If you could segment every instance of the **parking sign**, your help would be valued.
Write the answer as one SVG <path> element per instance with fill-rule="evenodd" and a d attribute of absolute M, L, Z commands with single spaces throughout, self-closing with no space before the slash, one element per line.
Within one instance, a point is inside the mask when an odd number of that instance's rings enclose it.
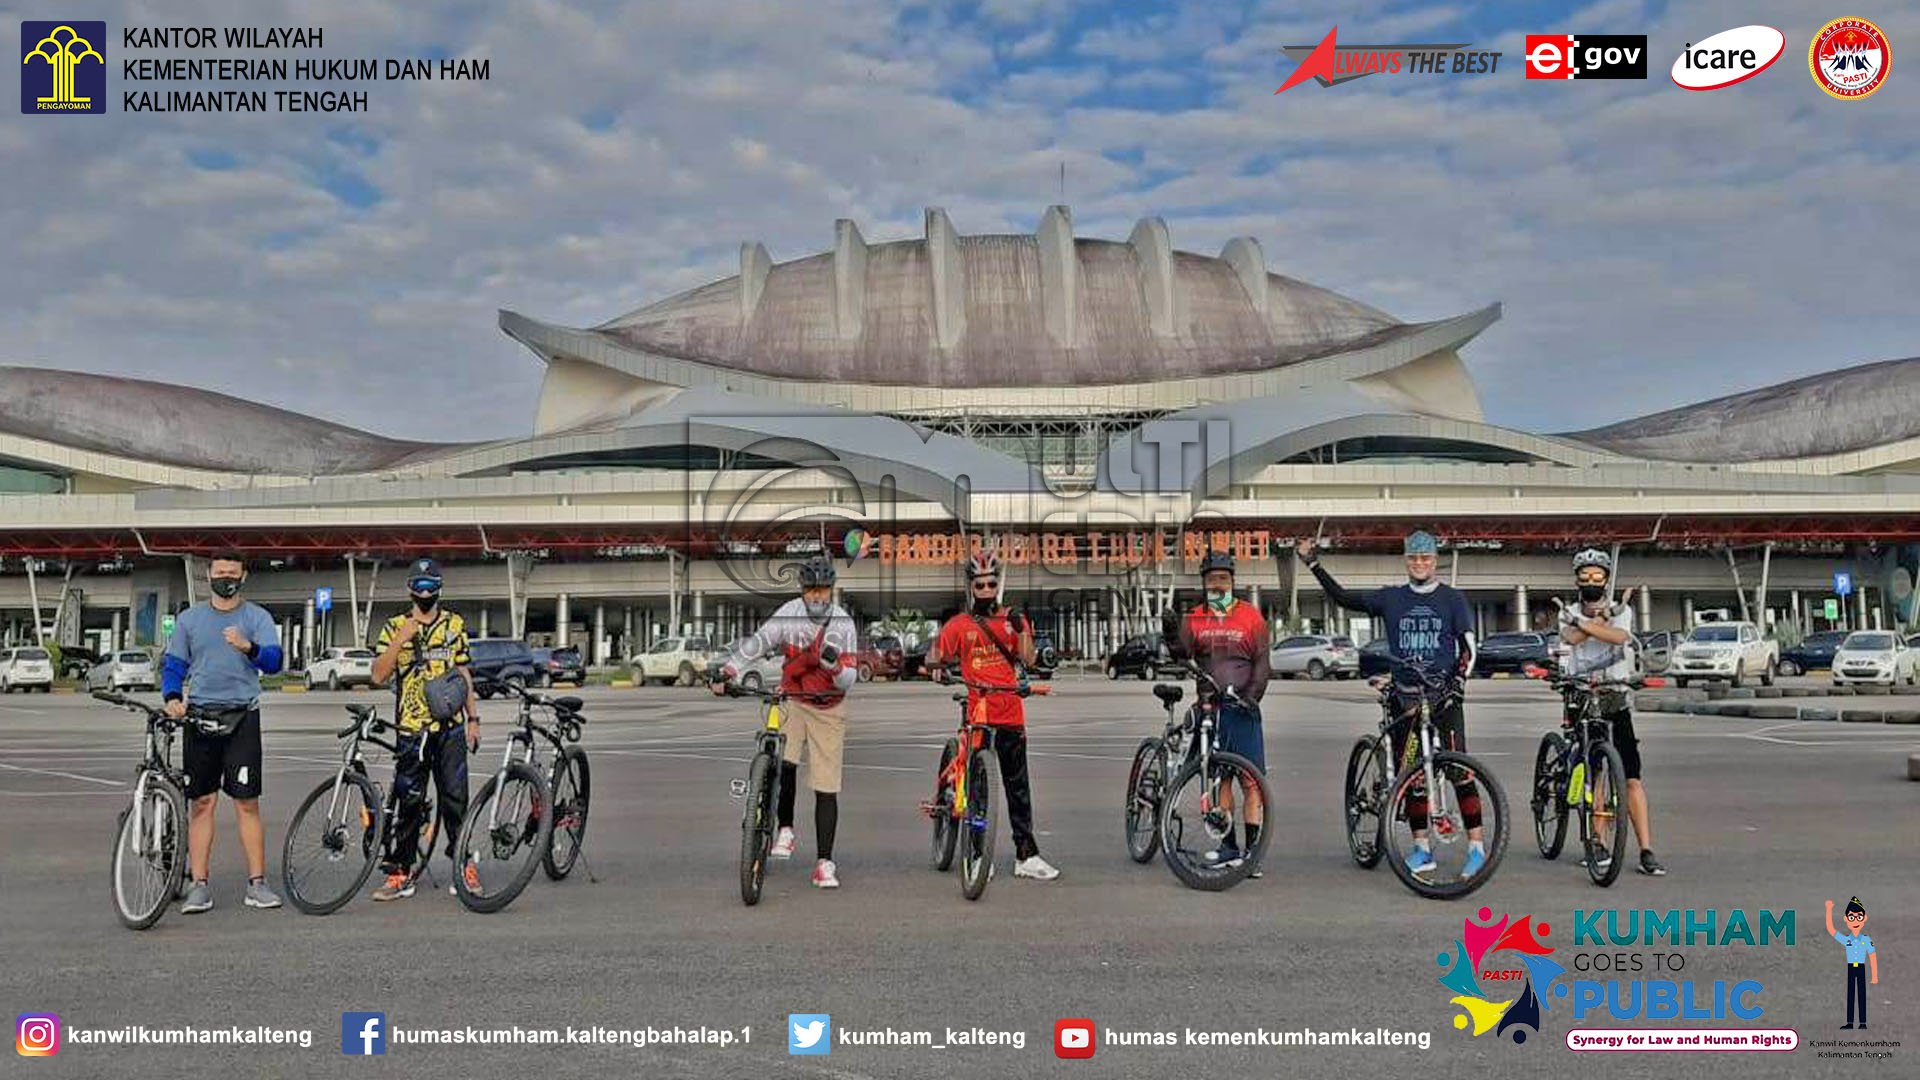
<path fill-rule="evenodd" d="M 330 611 L 332 603 L 332 589 L 328 587 L 320 587 L 315 589 L 314 599 L 316 612 L 324 613 Z"/>
<path fill-rule="evenodd" d="M 1834 576 L 1834 593 L 1843 598 L 1851 594 L 1851 574 L 1847 571 L 1835 571 Z"/>

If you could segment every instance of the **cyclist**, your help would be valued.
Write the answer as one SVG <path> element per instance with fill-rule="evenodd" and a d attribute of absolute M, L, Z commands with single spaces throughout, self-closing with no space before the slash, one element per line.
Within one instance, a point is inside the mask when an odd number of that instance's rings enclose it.
<path fill-rule="evenodd" d="M 243 557 L 224 552 L 209 560 L 209 582 L 212 598 L 181 612 L 164 651 L 162 689 L 166 713 L 177 720 L 186 714 L 188 689 L 194 705 L 217 720 L 223 734 L 186 725 L 182 762 L 188 777 L 187 797 L 191 802 L 188 833 L 191 882 L 180 908 L 183 914 L 202 913 L 214 906 L 208 878 L 218 796 L 223 790 L 233 802 L 249 877 L 244 899 L 246 906 L 265 909 L 278 908 L 282 902 L 265 882 L 264 827 L 259 813 L 263 761 L 259 706 L 259 674 L 281 671 L 283 656 L 273 618 L 265 609 L 239 597 L 248 573 Z"/>
<path fill-rule="evenodd" d="M 1016 690 L 1026 681 L 1026 667 L 1034 662 L 1035 644 L 1030 619 L 1003 603 L 1000 594 L 1000 561 L 996 553 L 987 549 L 972 556 L 967 566 L 972 606 L 949 619 L 928 649 L 925 664 L 939 682 L 947 681 L 947 662 L 958 662 L 963 680 Z M 985 697 L 984 723 L 997 729 L 994 745 L 1008 802 L 1010 826 L 1015 846 L 1014 876 L 1044 881 L 1056 880 L 1060 872 L 1041 857 L 1032 826 L 1033 813 L 1023 701 L 1016 693 L 985 694 L 970 689 L 967 705 L 970 716 Z"/>
<path fill-rule="evenodd" d="M 832 599 L 837 573 L 829 558 L 814 555 L 799 566 L 800 596 L 782 605 L 755 633 L 739 641 L 722 666 L 721 678 L 710 685 L 715 695 L 722 694 L 744 665 L 773 652 L 784 656 L 780 689 L 795 696 L 786 701 L 784 727 L 786 734 L 777 834 L 769 855 L 776 859 L 791 859 L 797 843 L 793 827 L 799 762 L 804 748 L 809 766 L 809 783 L 814 791 L 817 856 L 811 880 L 818 888 L 838 888 L 837 867 L 832 857 L 837 824 L 845 725 L 844 695 L 857 680 L 857 669 L 851 662 L 856 650 L 856 628 L 850 615 Z"/>
<path fill-rule="evenodd" d="M 1609 680 L 1625 680 L 1633 674 L 1632 648 L 1634 619 L 1631 603 L 1611 601 L 1608 593 L 1613 564 L 1610 554 L 1590 547 L 1574 555 L 1573 566 L 1579 597 L 1577 605 L 1561 608 L 1559 635 L 1572 648 L 1564 669 L 1567 675 L 1596 675 Z M 1652 851 L 1650 809 L 1642 778 L 1642 760 L 1630 712 L 1630 699 L 1624 691 L 1612 690 L 1601 695 L 1601 712 L 1611 727 L 1611 742 L 1620 755 L 1626 779 L 1626 804 L 1641 854 L 1636 870 L 1650 876 L 1663 876 L 1668 872 Z"/>
<path fill-rule="evenodd" d="M 1299 539 L 1295 550 L 1333 602 L 1346 609 L 1382 618 L 1391 655 L 1400 660 L 1423 662 L 1431 670 L 1450 674 L 1456 682 L 1447 706 L 1433 714 L 1432 721 L 1443 748 L 1464 752 L 1466 748 L 1463 677 L 1473 667 L 1473 614 L 1462 593 L 1436 579 L 1437 541 L 1430 533 L 1419 529 L 1406 536 L 1403 545 L 1407 582 L 1357 594 L 1344 589 L 1320 563 L 1314 540 Z M 1486 862 L 1481 806 L 1477 788 L 1461 776 L 1454 778 L 1455 791 L 1468 832 L 1469 850 L 1461 875 L 1471 878 Z M 1415 843 L 1406 865 L 1416 874 L 1432 873 L 1435 865 L 1427 832 L 1427 804 L 1424 796 L 1409 801 L 1408 813 Z M 1405 760 L 1409 730 L 1404 724 L 1396 729 L 1393 751 L 1397 761 Z M 1408 688 L 1395 680 L 1394 715 L 1403 715 L 1414 702 L 1403 700 Z"/>
<path fill-rule="evenodd" d="M 1264 616 L 1251 604 L 1239 600 L 1234 596 L 1235 562 L 1230 553 L 1209 550 L 1199 566 L 1205 597 L 1180 623 L 1178 644 L 1182 653 L 1204 668 L 1220 691 L 1232 690 L 1234 695 L 1219 702 L 1216 735 L 1217 750 L 1243 756 L 1264 774 L 1266 770 L 1260 702 L 1271 678 L 1269 632 Z M 1245 858 L 1230 830 L 1219 848 L 1205 854 L 1209 864 L 1235 867 Z M 1256 848 L 1264 811 L 1253 791 L 1245 791 L 1248 802 L 1245 818 L 1248 850 Z M 1221 809 L 1231 815 L 1234 796 L 1230 785 L 1221 792 Z M 1264 876 L 1257 866 L 1249 877 Z"/>
<path fill-rule="evenodd" d="M 468 802 L 468 754 L 479 742 L 479 708 L 472 684 L 467 628 L 461 616 L 440 606 L 443 579 L 439 565 L 428 557 L 412 562 L 407 583 L 413 604 L 387 621 L 380 632 L 372 674 L 376 686 L 393 682 L 398 753 L 395 758 L 394 791 L 399 808 L 384 869 L 386 881 L 373 895 L 375 901 L 395 901 L 415 893 L 414 867 L 425 811 L 425 790 L 430 775 L 438 794 L 439 830 L 450 860 L 457 859 L 457 840 Z M 454 671 L 465 685 L 464 726 L 458 720 L 436 721 L 429 703 L 428 685 Z M 474 895 L 482 891 L 477 868 L 471 861 L 459 868 Z"/>

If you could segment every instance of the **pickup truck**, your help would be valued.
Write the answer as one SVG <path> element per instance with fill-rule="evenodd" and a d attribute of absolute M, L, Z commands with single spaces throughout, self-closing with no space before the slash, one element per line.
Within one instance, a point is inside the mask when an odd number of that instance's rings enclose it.
<path fill-rule="evenodd" d="M 630 664 L 636 684 L 640 685 L 672 683 L 681 686 L 693 686 L 700 682 L 714 656 L 709 638 L 703 635 L 664 638 L 654 644 L 649 650 L 631 657 Z"/>
<path fill-rule="evenodd" d="M 1772 685 L 1779 662 L 1779 642 L 1764 638 L 1754 623 L 1740 621 L 1726 621 L 1699 624 L 1684 641 L 1676 644 L 1667 671 L 1677 687 L 1685 687 L 1691 679 L 1725 680 L 1735 687 L 1740 687 L 1748 676 L 1757 676 L 1763 685 Z"/>

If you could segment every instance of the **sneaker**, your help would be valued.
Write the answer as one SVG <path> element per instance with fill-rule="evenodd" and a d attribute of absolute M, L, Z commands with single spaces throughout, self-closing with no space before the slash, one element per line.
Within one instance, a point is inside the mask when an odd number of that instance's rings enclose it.
<path fill-rule="evenodd" d="M 249 880 L 244 899 L 245 906 L 262 909 L 272 909 L 281 907 L 282 899 L 268 887 L 264 879 Z"/>
<path fill-rule="evenodd" d="M 385 883 L 372 894 L 372 900 L 379 902 L 393 901 L 413 896 L 415 892 L 415 882 L 411 875 L 403 873 L 390 873 L 386 876 Z"/>
<path fill-rule="evenodd" d="M 1259 879 L 1264 877 L 1264 871 L 1257 865 L 1246 875 L 1250 879 Z"/>
<path fill-rule="evenodd" d="M 1431 853 L 1428 849 L 1416 846 L 1412 853 L 1405 859 L 1405 866 L 1414 874 L 1424 874 L 1432 872 L 1435 867 L 1435 862 Z"/>
<path fill-rule="evenodd" d="M 778 831 L 769 853 L 770 858 L 781 860 L 791 859 L 796 847 L 796 839 L 794 829 L 790 827 L 781 827 Z"/>
<path fill-rule="evenodd" d="M 1016 861 L 1013 874 L 1018 878 L 1029 878 L 1041 881 L 1050 881 L 1059 877 L 1059 871 L 1036 854 L 1028 858 Z"/>
<path fill-rule="evenodd" d="M 1641 850 L 1637 871 L 1648 876 L 1664 876 L 1668 873 L 1666 868 L 1650 850 Z"/>
<path fill-rule="evenodd" d="M 475 896 L 481 896 L 484 892 L 478 870 L 477 863 L 470 858 L 463 867 L 461 873 L 470 895 Z M 450 883 L 449 890 L 450 895 L 458 896 L 458 888 Z"/>
<path fill-rule="evenodd" d="M 198 914 L 210 910 L 214 905 L 209 883 L 203 881 L 193 881 L 189 887 L 180 908 L 182 914 Z"/>
<path fill-rule="evenodd" d="M 1469 847 L 1467 858 L 1462 868 L 1461 875 L 1463 879 L 1469 879 L 1473 877 L 1483 868 L 1487 861 L 1485 851 Z"/>
<path fill-rule="evenodd" d="M 1612 858 L 1609 853 L 1601 852 L 1596 856 L 1585 859 L 1580 864 L 1583 870 L 1587 868 L 1590 861 L 1597 865 L 1598 872 L 1604 874 L 1610 869 Z"/>
<path fill-rule="evenodd" d="M 838 888 L 840 884 L 837 878 L 835 863 L 829 859 L 821 859 L 817 861 L 812 876 L 812 882 L 816 887 L 826 889 Z"/>
<path fill-rule="evenodd" d="M 1202 858 L 1209 868 L 1229 868 L 1239 865 L 1244 859 L 1244 855 L 1235 843 L 1229 841 L 1215 849 L 1205 852 Z"/>

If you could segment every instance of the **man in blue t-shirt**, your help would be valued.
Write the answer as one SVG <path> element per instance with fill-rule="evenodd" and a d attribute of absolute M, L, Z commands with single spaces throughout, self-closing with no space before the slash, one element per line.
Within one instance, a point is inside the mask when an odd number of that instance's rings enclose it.
<path fill-rule="evenodd" d="M 220 554 L 209 562 L 211 599 L 181 612 L 165 648 L 161 682 L 167 713 L 177 719 L 186 715 L 189 696 L 195 709 L 225 718 L 225 733 L 209 733 L 192 724 L 186 725 L 182 763 L 188 777 L 190 886 L 181 908 L 184 914 L 202 913 L 214 906 L 208 881 L 218 795 L 223 789 L 233 801 L 250 877 L 244 900 L 249 907 L 276 908 L 282 902 L 265 882 L 264 829 L 258 808 L 263 760 L 258 703 L 260 674 L 281 671 L 283 656 L 272 615 L 238 596 L 248 573 L 243 558 L 234 554 Z"/>
<path fill-rule="evenodd" d="M 1343 608 L 1379 617 L 1384 622 L 1390 653 L 1397 659 L 1421 663 L 1430 671 L 1448 675 L 1452 684 L 1435 706 L 1432 721 L 1442 748 L 1465 752 L 1463 677 L 1473 663 L 1473 614 L 1462 593 L 1436 579 L 1437 540 L 1424 530 L 1408 534 L 1403 545 L 1408 582 L 1357 594 L 1344 589 L 1319 562 L 1316 543 L 1309 538 L 1298 541 L 1296 551 L 1331 600 Z M 1469 853 L 1461 871 L 1463 879 L 1473 877 L 1486 862 L 1478 788 L 1463 776 L 1454 778 L 1454 786 L 1469 838 Z M 1423 797 L 1409 800 L 1408 815 L 1415 843 L 1406 863 L 1415 874 L 1429 874 L 1436 868 L 1427 834 L 1427 803 Z M 1394 735 L 1394 755 L 1399 768 L 1405 766 L 1407 727 L 1403 724 Z M 1395 678 L 1395 694 L 1402 697 L 1409 692 L 1407 679 Z M 1408 703 L 1396 701 L 1395 715 L 1404 715 Z"/>

